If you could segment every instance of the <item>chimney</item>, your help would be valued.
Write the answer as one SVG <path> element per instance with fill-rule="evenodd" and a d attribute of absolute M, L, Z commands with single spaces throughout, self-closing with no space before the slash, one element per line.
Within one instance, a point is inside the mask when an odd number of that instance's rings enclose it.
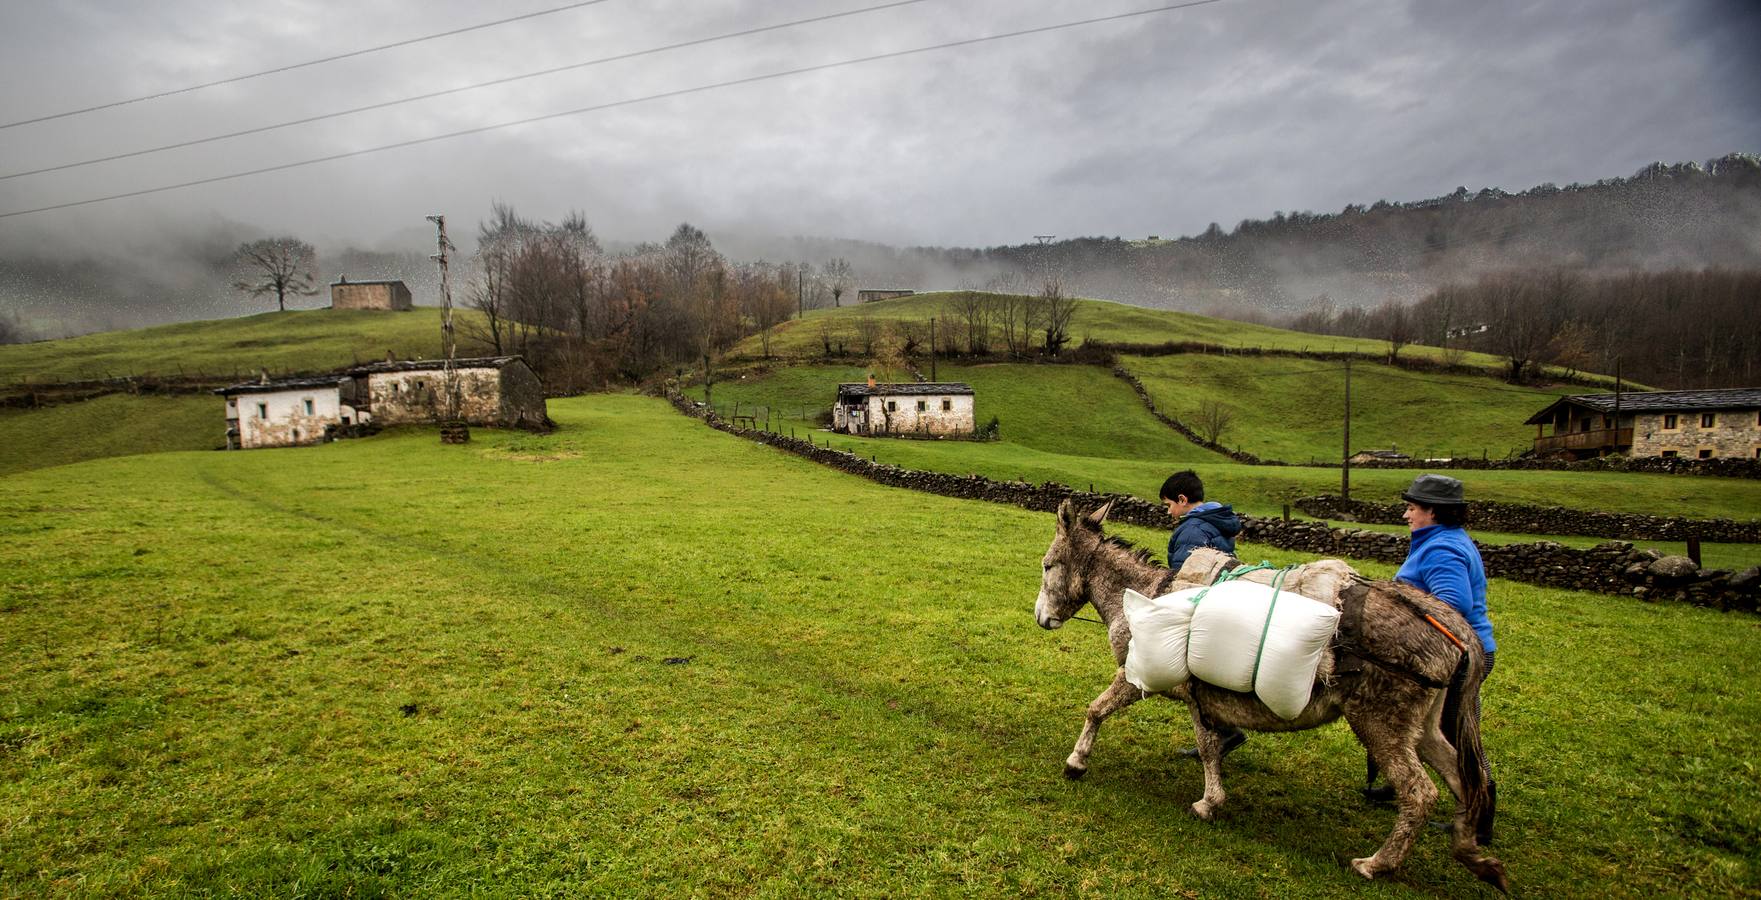
<path fill-rule="evenodd" d="M 876 381 L 872 373 L 869 373 L 867 380 L 867 385 L 870 389 L 874 389 L 876 386 Z"/>
<path fill-rule="evenodd" d="M 260 369 L 260 375 L 259 384 L 266 384 L 270 381 L 266 369 Z"/>
<path fill-rule="evenodd" d="M 395 354 L 392 350 L 388 350 L 386 358 L 386 362 L 395 362 L 396 360 Z"/>

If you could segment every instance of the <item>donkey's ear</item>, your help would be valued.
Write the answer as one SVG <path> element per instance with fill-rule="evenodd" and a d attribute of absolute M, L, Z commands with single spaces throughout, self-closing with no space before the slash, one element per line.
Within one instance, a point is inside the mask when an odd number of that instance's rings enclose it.
<path fill-rule="evenodd" d="M 1110 500 L 1097 509 L 1086 517 L 1085 524 L 1098 530 L 1109 514 L 1115 501 Z"/>
<path fill-rule="evenodd" d="M 1060 532 L 1067 532 L 1076 526 L 1079 518 L 1075 505 L 1071 499 L 1065 498 L 1057 509 L 1057 527 Z"/>

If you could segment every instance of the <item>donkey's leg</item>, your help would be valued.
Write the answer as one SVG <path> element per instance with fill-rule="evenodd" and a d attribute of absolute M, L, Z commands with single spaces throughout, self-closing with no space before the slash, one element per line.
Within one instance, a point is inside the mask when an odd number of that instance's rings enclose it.
<path fill-rule="evenodd" d="M 1136 702 L 1143 697 L 1143 691 L 1127 682 L 1123 666 L 1116 671 L 1112 684 L 1088 705 L 1083 729 L 1072 752 L 1067 759 L 1064 773 L 1067 778 L 1078 779 L 1087 773 L 1088 766 L 1087 762 L 1101 723 L 1110 715 Z"/>
<path fill-rule="evenodd" d="M 1351 863 L 1352 869 L 1367 879 L 1398 867 L 1409 853 L 1416 836 L 1424 828 L 1427 817 L 1438 796 L 1436 788 L 1424 771 L 1418 756 L 1420 732 L 1426 720 L 1427 706 L 1409 707 L 1415 714 L 1381 718 L 1363 713 L 1349 719 L 1351 726 L 1394 789 L 1398 811 L 1395 826 L 1382 847 L 1371 857 L 1354 859 Z"/>
<path fill-rule="evenodd" d="M 1432 703 L 1418 749 L 1421 760 L 1442 778 L 1456 799 L 1458 806 L 1458 815 L 1465 815 L 1465 809 L 1462 803 L 1462 789 L 1458 770 L 1456 750 L 1442 731 L 1441 720 L 1444 698 L 1444 691 L 1431 691 Z"/>
<path fill-rule="evenodd" d="M 1190 807 L 1193 814 L 1203 820 L 1210 820 L 1226 798 L 1221 778 L 1221 762 L 1223 755 L 1223 736 L 1219 732 L 1207 727 L 1196 703 L 1191 704 L 1196 747 L 1204 775 L 1204 796 Z"/>

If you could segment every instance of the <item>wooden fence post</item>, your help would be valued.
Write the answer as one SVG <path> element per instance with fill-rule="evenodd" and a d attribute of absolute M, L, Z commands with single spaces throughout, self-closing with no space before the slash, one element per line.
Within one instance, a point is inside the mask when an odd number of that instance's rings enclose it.
<path fill-rule="evenodd" d="M 1687 537 L 1686 545 L 1687 557 L 1698 567 L 1702 566 L 1700 538 L 1696 535 L 1691 535 Z"/>

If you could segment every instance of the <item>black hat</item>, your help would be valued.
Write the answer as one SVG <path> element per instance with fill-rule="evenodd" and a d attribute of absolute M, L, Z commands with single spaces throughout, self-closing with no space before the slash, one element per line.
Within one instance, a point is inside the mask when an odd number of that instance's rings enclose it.
<path fill-rule="evenodd" d="M 1425 474 L 1417 477 L 1406 491 L 1401 494 L 1404 500 L 1417 504 L 1430 507 L 1441 506 L 1465 506 L 1462 481 L 1445 475 Z"/>

